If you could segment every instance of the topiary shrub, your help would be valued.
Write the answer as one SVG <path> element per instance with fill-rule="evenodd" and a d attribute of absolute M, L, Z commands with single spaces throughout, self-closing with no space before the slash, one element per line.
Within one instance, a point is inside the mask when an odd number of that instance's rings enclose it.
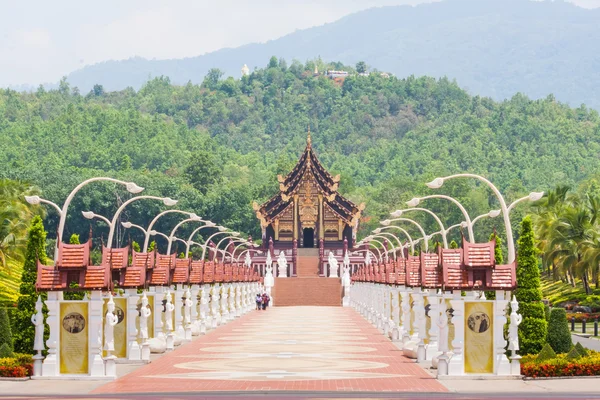
<path fill-rule="evenodd" d="M 458 245 L 456 241 L 452 240 L 449 245 L 450 249 L 457 249 L 458 247 Z"/>
<path fill-rule="evenodd" d="M 550 321 L 551 310 L 549 305 L 547 304 L 545 304 L 544 307 L 544 311 L 545 317 L 547 321 Z"/>
<path fill-rule="evenodd" d="M 589 356 L 589 351 L 579 342 L 577 342 L 574 347 L 577 351 L 582 357 L 585 357 Z"/>
<path fill-rule="evenodd" d="M 556 358 L 557 356 L 555 352 L 549 344 L 545 344 L 542 348 L 542 349 L 538 355 L 535 359 L 535 362 L 539 363 L 547 361 Z"/>
<path fill-rule="evenodd" d="M 575 360 L 581 357 L 581 355 L 574 346 L 573 346 L 569 352 L 567 353 L 566 358 L 568 360 Z"/>
<path fill-rule="evenodd" d="M 549 344 L 556 353 L 567 353 L 573 345 L 565 310 L 561 308 L 553 308 L 550 313 L 550 319 L 548 325 L 547 343 Z"/>
<path fill-rule="evenodd" d="M 540 276 L 538 265 L 538 252 L 536 247 L 531 219 L 528 215 L 522 220 L 520 235 L 518 242 L 517 269 L 517 288 L 515 291 L 516 298 L 519 302 L 519 312 L 523 318 L 522 322 L 519 326 L 520 355 L 535 354 L 540 352 L 546 340 L 548 324 L 545 318 L 544 305 L 542 302 L 542 296 Z"/>
<path fill-rule="evenodd" d="M 3 343 L 0 347 L 0 358 L 7 358 L 12 357 L 13 353 L 13 352 L 8 344 L 9 343 Z"/>
<path fill-rule="evenodd" d="M 9 357 L 13 352 L 13 340 L 11 328 L 10 323 L 7 312 L 6 308 L 0 308 L 0 348 L 4 349 L 4 353 L 9 355 L 0 355 L 0 357 Z"/>
<path fill-rule="evenodd" d="M 72 234 L 70 238 L 69 244 L 80 244 L 80 238 L 78 234 Z"/>

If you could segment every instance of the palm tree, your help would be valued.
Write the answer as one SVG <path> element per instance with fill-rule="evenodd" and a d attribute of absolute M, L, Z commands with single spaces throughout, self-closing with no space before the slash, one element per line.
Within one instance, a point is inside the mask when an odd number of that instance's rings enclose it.
<path fill-rule="evenodd" d="M 13 265 L 23 261 L 23 252 L 25 247 L 26 237 L 29 221 L 36 211 L 41 211 L 40 207 L 33 207 L 24 201 L 24 196 L 34 194 L 37 192 L 35 188 L 25 183 L 6 179 L 0 179 L 0 268 L 7 270 L 9 265 Z"/>

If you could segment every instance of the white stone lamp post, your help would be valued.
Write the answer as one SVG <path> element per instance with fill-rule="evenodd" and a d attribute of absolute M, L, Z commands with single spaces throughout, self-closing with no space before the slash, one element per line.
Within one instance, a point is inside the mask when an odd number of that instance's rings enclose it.
<path fill-rule="evenodd" d="M 147 252 L 149 244 L 150 234 L 149 232 L 153 230 L 154 226 L 159 219 L 165 215 L 172 213 L 177 213 L 189 216 L 189 218 L 196 217 L 196 214 L 190 212 L 174 209 L 169 209 L 171 210 L 166 210 L 156 215 L 150 223 L 145 231 L 146 232 L 145 237 L 144 245 L 142 249 L 143 253 Z"/>
<path fill-rule="evenodd" d="M 434 189 L 440 188 L 444 183 L 447 180 L 458 178 L 474 178 L 486 184 L 492 191 L 498 200 L 500 204 L 506 231 L 508 254 L 508 264 L 513 263 L 516 255 L 512 230 L 509 214 L 510 210 L 505 201 L 502 195 L 495 185 L 494 185 L 487 179 L 481 176 L 474 174 L 457 174 L 445 177 L 439 177 L 426 184 L 429 188 Z M 511 209 L 520 202 L 525 200 L 534 201 L 541 199 L 543 192 L 533 192 L 527 196 L 516 201 L 510 205 Z M 468 222 L 470 227 L 472 228 L 469 220 Z"/>
<path fill-rule="evenodd" d="M 132 182 L 128 182 L 106 177 L 96 177 L 85 180 L 73 189 L 64 202 L 62 209 L 54 203 L 44 199 L 42 199 L 38 196 L 26 196 L 25 198 L 27 202 L 34 205 L 42 203 L 49 204 L 58 210 L 60 217 L 58 231 L 58 240 L 62 241 L 68 208 L 72 200 L 77 192 L 89 183 L 101 181 L 107 181 L 125 185 L 128 192 L 135 194 L 142 192 L 144 188 L 139 186 Z M 58 255 L 58 244 L 55 248 L 55 261 Z"/>
<path fill-rule="evenodd" d="M 387 226 L 383 225 L 385 226 L 376 229 L 375 231 L 379 230 L 380 231 L 376 233 L 383 233 L 383 230 L 390 229 L 396 229 L 403 233 L 407 238 L 410 246 L 411 252 L 412 254 L 414 251 L 414 242 L 411 236 L 406 230 L 401 227 L 394 225 L 390 225 L 392 221 L 386 220 L 381 223 L 387 222 L 388 224 Z M 404 255 L 401 256 L 404 258 Z"/>
<path fill-rule="evenodd" d="M 462 204 L 457 200 L 449 196 L 443 195 L 428 195 L 430 196 L 419 197 L 421 198 L 416 197 L 412 199 L 406 203 L 409 207 L 415 207 L 419 205 L 421 201 L 428 199 L 437 198 L 448 200 L 454 204 L 459 208 L 462 213 L 464 218 L 467 223 L 467 229 L 469 238 L 469 242 L 474 242 L 474 237 L 472 227 L 471 220 L 466 210 Z"/>
<path fill-rule="evenodd" d="M 199 227 L 194 230 L 190 235 L 188 239 L 189 244 L 186 248 L 186 252 L 185 254 L 187 259 L 189 256 L 189 251 L 191 244 L 197 244 L 197 243 L 193 241 L 193 237 L 202 229 L 207 228 L 215 228 L 220 232 L 224 232 L 228 229 L 222 226 L 217 226 L 215 223 L 211 222 Z M 205 243 L 208 244 L 208 241 Z M 205 246 L 200 245 L 203 247 Z"/>
<path fill-rule="evenodd" d="M 428 209 L 424 208 L 414 207 L 415 208 L 410 208 L 402 210 L 397 210 L 391 213 L 391 216 L 395 218 L 399 218 L 403 213 L 413 211 L 421 211 L 427 213 L 433 217 L 439 226 L 444 248 L 447 249 L 448 245 L 446 234 L 446 230 L 442 222 L 439 217 L 435 213 Z M 392 223 L 396 220 L 391 220 Z"/>
<path fill-rule="evenodd" d="M 174 237 L 177 230 L 184 224 L 190 222 L 207 222 L 209 221 L 204 221 L 203 219 L 196 215 L 193 216 L 187 219 L 185 219 L 179 222 L 172 230 L 169 236 L 170 238 Z M 169 240 L 168 246 L 166 254 L 169 255 L 171 254 L 171 247 L 173 240 Z"/>
<path fill-rule="evenodd" d="M 201 260 L 204 260 L 206 255 L 206 251 L 211 240 L 213 238 L 220 234 L 227 234 L 231 235 L 223 239 L 225 239 L 234 238 L 238 236 L 239 236 L 239 232 L 230 232 L 226 230 L 221 231 L 220 229 L 219 231 L 215 233 L 206 239 L 205 244 L 201 258 Z M 215 249 L 219 247 L 219 244 L 223 241 L 220 241 L 216 247 L 215 245 Z"/>
<path fill-rule="evenodd" d="M 423 239 L 424 238 L 428 237 L 421 225 L 415 221 L 411 219 L 407 218 L 395 218 L 397 219 L 389 220 L 385 220 L 380 223 L 385 226 L 389 226 L 392 222 L 407 222 L 412 224 L 415 225 L 422 235 Z M 425 250 L 427 253 L 428 249 L 428 241 L 429 240 L 425 241 Z"/>

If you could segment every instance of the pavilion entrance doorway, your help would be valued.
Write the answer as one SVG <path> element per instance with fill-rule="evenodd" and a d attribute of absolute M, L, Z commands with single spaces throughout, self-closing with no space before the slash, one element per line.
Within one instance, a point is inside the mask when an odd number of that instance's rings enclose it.
<path fill-rule="evenodd" d="M 314 246 L 314 229 L 312 228 L 304 228 L 303 231 L 303 247 L 306 248 L 313 248 Z"/>

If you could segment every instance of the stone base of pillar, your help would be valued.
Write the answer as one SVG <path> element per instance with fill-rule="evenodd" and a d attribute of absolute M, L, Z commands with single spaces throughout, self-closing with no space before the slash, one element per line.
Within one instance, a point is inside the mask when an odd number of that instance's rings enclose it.
<path fill-rule="evenodd" d="M 511 356 L 511 375 L 515 376 L 519 376 L 521 375 L 520 366 L 520 360 L 522 357 L 518 355 L 514 355 L 516 356 Z"/>
<path fill-rule="evenodd" d="M 104 361 L 100 355 L 96 353 L 93 357 L 90 370 L 90 376 L 98 377 L 103 376 L 105 376 L 105 365 Z"/>
<path fill-rule="evenodd" d="M 166 350 L 169 351 L 174 350 L 175 342 L 175 335 L 171 332 L 167 334 L 166 339 Z"/>
<path fill-rule="evenodd" d="M 445 354 L 443 354 L 438 357 L 437 368 L 437 376 L 441 376 L 448 375 L 448 363 L 449 357 Z"/>
<path fill-rule="evenodd" d="M 150 349 L 150 345 L 147 340 L 143 343 L 142 342 L 141 351 L 141 360 L 145 362 L 149 362 L 150 360 L 150 356 L 151 352 Z"/>
<path fill-rule="evenodd" d="M 191 325 L 188 324 L 185 329 L 185 333 L 184 340 L 189 342 L 190 341 L 192 340 L 192 330 Z"/>
<path fill-rule="evenodd" d="M 42 376 L 58 376 L 59 374 L 59 368 L 56 354 L 48 354 L 46 358 L 44 360 L 42 364 Z"/>
<path fill-rule="evenodd" d="M 128 360 L 135 361 L 137 361 L 141 359 L 141 349 L 136 339 L 135 341 L 131 341 L 129 344 L 128 355 Z"/>
<path fill-rule="evenodd" d="M 206 333 L 206 324 L 204 320 L 203 319 L 200 323 L 200 335 L 205 335 Z"/>
<path fill-rule="evenodd" d="M 41 355 L 38 351 L 38 354 L 34 355 L 33 358 L 34 362 L 33 367 L 33 376 L 42 376 L 42 362 L 44 358 L 43 355 Z"/>
<path fill-rule="evenodd" d="M 117 357 L 110 355 L 112 356 L 108 356 L 104 359 L 105 363 L 105 376 L 110 377 L 116 378 L 116 365 L 115 361 Z"/>

